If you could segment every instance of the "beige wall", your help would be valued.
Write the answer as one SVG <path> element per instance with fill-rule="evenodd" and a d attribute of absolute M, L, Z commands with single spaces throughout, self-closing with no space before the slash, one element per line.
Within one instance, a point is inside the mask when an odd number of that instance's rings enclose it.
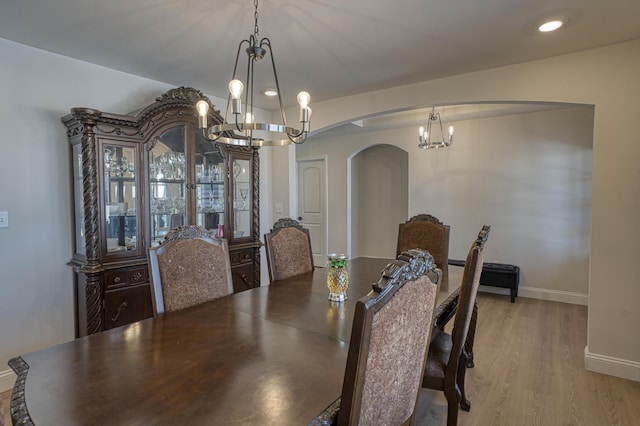
<path fill-rule="evenodd" d="M 640 311 L 636 302 L 640 297 L 640 289 L 634 267 L 635 243 L 640 236 L 636 217 L 640 208 L 639 185 L 640 138 L 635 124 L 640 116 L 640 87 L 637 77 L 640 73 L 640 40 L 602 48 L 531 62 L 321 102 L 314 103 L 313 127 L 318 131 L 385 112 L 411 109 L 434 104 L 453 104 L 490 101 L 542 101 L 575 103 L 595 106 L 594 129 L 589 287 L 588 345 L 585 349 L 585 361 L 589 369 L 640 380 L 640 329 L 634 326 L 640 323 Z M 328 214 L 330 223 L 347 214 L 341 205 Z M 337 170 L 337 178 L 346 180 L 346 171 Z"/>

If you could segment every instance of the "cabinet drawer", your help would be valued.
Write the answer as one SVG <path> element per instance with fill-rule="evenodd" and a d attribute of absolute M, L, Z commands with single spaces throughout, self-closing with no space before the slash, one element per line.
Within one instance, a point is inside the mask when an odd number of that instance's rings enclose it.
<path fill-rule="evenodd" d="M 146 265 L 144 266 L 140 266 L 110 270 L 104 272 L 105 282 L 105 287 L 108 289 L 141 284 L 149 282 L 148 275 L 148 270 Z"/>
<path fill-rule="evenodd" d="M 230 259 L 232 266 L 237 265 L 250 263 L 253 261 L 253 257 L 254 249 L 248 249 L 246 250 L 242 250 L 230 253 Z"/>
<path fill-rule="evenodd" d="M 141 320 L 153 316 L 149 283 L 140 285 L 111 290 L 105 292 L 104 307 L 104 329 L 109 329 Z"/>
<path fill-rule="evenodd" d="M 231 267 L 232 277 L 233 283 L 234 293 L 237 293 L 255 287 L 254 278 L 254 266 L 252 262 L 247 264 L 243 264 Z"/>

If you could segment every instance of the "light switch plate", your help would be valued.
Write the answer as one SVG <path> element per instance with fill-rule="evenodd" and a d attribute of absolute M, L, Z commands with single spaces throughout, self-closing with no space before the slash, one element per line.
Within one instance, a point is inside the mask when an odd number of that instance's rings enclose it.
<path fill-rule="evenodd" d="M 275 213 L 283 213 L 283 203 L 277 203 L 279 202 L 275 203 Z"/>
<path fill-rule="evenodd" d="M 4 211 L 5 212 L 0 212 L 0 228 L 8 228 L 9 226 L 9 219 L 8 212 Z"/>

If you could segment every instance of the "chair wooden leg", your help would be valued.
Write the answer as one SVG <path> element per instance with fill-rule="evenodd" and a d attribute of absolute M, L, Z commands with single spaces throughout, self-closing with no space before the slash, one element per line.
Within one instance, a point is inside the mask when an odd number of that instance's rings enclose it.
<path fill-rule="evenodd" d="M 473 348 L 475 336 L 477 320 L 478 312 L 478 305 L 476 300 L 473 307 L 472 315 L 467 336 L 463 350 L 467 355 L 466 368 L 474 368 L 474 359 Z"/>
<path fill-rule="evenodd" d="M 447 426 L 457 426 L 458 409 L 459 403 L 457 398 L 452 398 L 452 400 L 448 399 L 447 423 Z"/>
<path fill-rule="evenodd" d="M 463 351 L 461 355 L 461 359 L 458 365 L 458 369 L 456 382 L 456 387 L 458 388 L 460 395 L 459 404 L 461 409 L 467 412 L 470 411 L 470 403 L 466 397 L 465 388 L 466 363 L 467 361 L 466 356 Z"/>
<path fill-rule="evenodd" d="M 451 380 L 446 380 L 445 382 L 443 391 L 447 400 L 447 426 L 453 426 L 457 425 L 457 419 L 459 407 L 461 399 L 461 393 L 459 388 L 453 377 Z"/>

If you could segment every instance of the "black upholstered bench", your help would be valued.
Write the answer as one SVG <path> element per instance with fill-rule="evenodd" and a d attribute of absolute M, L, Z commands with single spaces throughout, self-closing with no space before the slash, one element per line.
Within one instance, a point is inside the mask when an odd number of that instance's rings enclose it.
<path fill-rule="evenodd" d="M 506 288 L 510 289 L 510 294 L 511 302 L 514 303 L 518 293 L 520 267 L 515 265 L 496 263 L 486 263 L 485 261 L 480 278 L 480 284 L 482 285 Z M 464 266 L 465 262 L 461 260 L 455 260 L 451 259 L 447 262 L 451 265 Z"/>

